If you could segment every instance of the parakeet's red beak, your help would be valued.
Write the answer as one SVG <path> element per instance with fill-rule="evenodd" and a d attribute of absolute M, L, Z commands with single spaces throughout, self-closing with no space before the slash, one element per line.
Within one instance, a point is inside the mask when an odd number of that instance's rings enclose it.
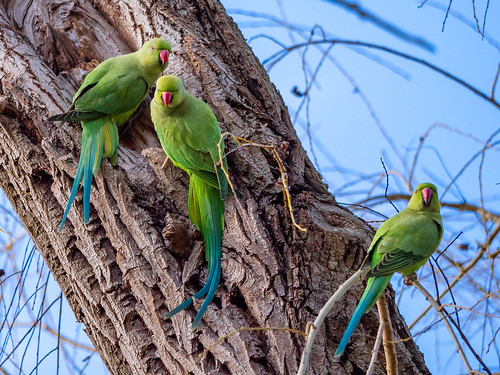
<path fill-rule="evenodd" d="M 422 197 L 424 201 L 424 203 L 427 207 L 429 205 L 432 198 L 433 192 L 429 187 L 424 187 L 426 188 L 422 189 Z"/>
<path fill-rule="evenodd" d="M 172 92 L 167 92 L 165 91 L 164 93 L 163 91 L 161 96 L 163 101 L 166 107 L 167 106 L 168 106 L 172 100 L 173 99 L 173 95 Z"/>
<path fill-rule="evenodd" d="M 162 62 L 162 64 L 165 64 L 168 60 L 168 56 L 169 54 L 167 50 L 161 50 L 159 54 L 159 56 Z"/>

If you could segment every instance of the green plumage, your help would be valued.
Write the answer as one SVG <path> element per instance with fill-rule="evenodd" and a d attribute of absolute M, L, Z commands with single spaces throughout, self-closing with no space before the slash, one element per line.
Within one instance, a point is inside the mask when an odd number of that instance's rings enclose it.
<path fill-rule="evenodd" d="M 394 273 L 398 272 L 407 276 L 418 270 L 427 261 L 437 248 L 441 240 L 443 231 L 438 197 L 436 187 L 428 183 L 418 185 L 410 200 L 407 208 L 391 218 L 385 221 L 377 231 L 372 241 L 363 268 L 369 267 L 367 286 L 358 304 L 336 352 L 334 356 L 340 356 L 343 352 L 349 339 L 362 316 L 371 309 L 385 289 Z"/>
<path fill-rule="evenodd" d="M 202 234 L 205 242 L 209 273 L 208 280 L 201 290 L 168 313 L 166 318 L 169 318 L 187 307 L 192 303 L 193 297 L 199 299 L 206 295 L 205 299 L 193 323 L 192 328 L 196 328 L 214 295 L 220 279 L 221 267 L 221 248 L 222 234 L 224 227 L 224 200 L 228 192 L 228 182 L 219 162 L 219 141 L 222 155 L 224 155 L 224 143 L 220 142 L 221 134 L 220 128 L 216 118 L 209 106 L 202 101 L 192 96 L 185 90 L 182 81 L 176 76 L 163 76 L 158 80 L 155 95 L 151 103 L 151 114 L 154 125 L 163 148 L 174 165 L 186 171 L 190 177 L 188 208 L 189 218 Z M 222 165 L 227 172 L 227 163 L 225 157 Z"/>
<path fill-rule="evenodd" d="M 153 39 L 143 45 L 139 51 L 125 55 L 110 58 L 100 64 L 87 75 L 82 85 L 73 97 L 73 101 L 69 109 L 64 113 L 50 117 L 48 121 L 80 121 L 83 129 L 81 154 L 74 182 L 66 208 L 59 229 L 61 231 L 77 191 L 79 184 L 83 181 L 84 191 L 84 222 L 88 224 L 89 218 L 90 194 L 92 179 L 92 175 L 98 172 L 103 157 L 111 158 L 111 164 L 116 165 L 117 159 L 118 131 L 117 127 L 125 123 L 135 111 L 145 97 L 149 89 L 168 64 L 168 54 L 171 50 L 170 44 L 162 39 Z"/>

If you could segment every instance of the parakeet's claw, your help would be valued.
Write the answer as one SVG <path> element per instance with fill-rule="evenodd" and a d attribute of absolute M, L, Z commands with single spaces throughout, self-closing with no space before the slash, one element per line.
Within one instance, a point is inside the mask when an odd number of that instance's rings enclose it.
<path fill-rule="evenodd" d="M 416 281 L 417 279 L 417 274 L 414 272 L 408 275 L 409 276 L 404 276 L 404 283 L 406 286 L 410 286 L 413 285 L 413 281 Z"/>

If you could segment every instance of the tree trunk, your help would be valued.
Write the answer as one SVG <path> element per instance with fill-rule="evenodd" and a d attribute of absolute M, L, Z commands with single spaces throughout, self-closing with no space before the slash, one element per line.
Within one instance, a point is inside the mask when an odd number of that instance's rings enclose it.
<path fill-rule="evenodd" d="M 284 103 L 238 29 L 217 0 L 140 1 L 117 1 L 15 0 L 0 6 L 0 185 L 49 266 L 79 321 L 84 323 L 89 336 L 112 374 L 181 374 L 188 370 L 195 374 L 295 374 L 305 341 L 302 336 L 282 331 L 243 332 L 226 339 L 197 362 L 197 356 L 223 336 L 241 327 L 286 327 L 304 331 L 307 321 L 312 321 L 333 291 L 360 265 L 372 234 L 369 226 L 336 203 L 301 147 Z M 174 46 L 167 73 L 181 76 L 191 94 L 204 99 L 213 109 L 223 130 L 259 143 L 275 144 L 288 172 L 291 195 L 297 221 L 309 231 L 295 231 L 284 203 L 278 166 L 267 150 L 252 148 L 239 149 L 228 157 L 231 179 L 243 196 L 239 205 L 233 196 L 226 200 L 221 284 L 198 329 L 192 333 L 190 326 L 199 304 L 165 321 L 164 314 L 200 288 L 207 276 L 203 239 L 187 219 L 188 175 L 170 164 L 161 169 L 165 157 L 150 120 L 148 103 L 143 103 L 126 131 L 121 133 L 117 167 L 104 160 L 94 182 L 91 199 L 91 222 L 84 225 L 80 191 L 62 233 L 57 231 L 76 170 L 81 142 L 81 126 L 76 123 L 49 123 L 46 118 L 67 109 L 85 74 L 106 58 L 138 49 L 144 41 L 156 36 L 165 38 Z M 360 374 L 367 370 L 378 325 L 375 309 L 364 317 L 344 356 L 337 360 L 332 356 L 364 286 L 359 284 L 335 309 L 318 335 L 311 361 L 311 374 Z M 400 374 L 429 374 L 413 340 L 396 344 Z M 388 299 L 396 340 L 410 336 L 390 294 Z M 379 354 L 378 375 L 384 372 L 383 353 Z M 228 150 L 236 146 L 226 142 Z"/>

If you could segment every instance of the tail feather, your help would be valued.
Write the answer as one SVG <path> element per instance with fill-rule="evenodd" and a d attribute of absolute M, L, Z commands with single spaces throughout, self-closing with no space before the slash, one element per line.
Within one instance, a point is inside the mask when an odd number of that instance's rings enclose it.
<path fill-rule="evenodd" d="M 75 198 L 76 194 L 84 173 L 85 165 L 85 155 L 83 151 L 88 146 L 86 146 L 89 139 L 82 139 L 82 149 L 78 165 L 77 170 L 73 184 L 68 202 L 65 209 L 58 231 L 61 231 L 65 222 L 71 206 Z"/>
<path fill-rule="evenodd" d="M 210 213 L 212 220 L 210 220 L 202 227 L 207 231 L 207 235 L 204 238 L 206 242 L 206 257 L 209 264 L 209 276 L 206 285 L 209 285 L 209 289 L 204 301 L 192 325 L 192 330 L 196 329 L 215 294 L 220 280 L 221 270 L 221 240 L 223 221 L 219 215 L 217 215 L 217 203 L 213 204 L 209 204 L 206 208 Z M 216 196 L 214 199 L 220 200 L 220 192 L 215 191 Z M 224 207 L 222 205 L 222 219 Z M 212 190 L 216 189 L 210 188 Z"/>
<path fill-rule="evenodd" d="M 93 173 L 94 175 L 99 169 L 102 158 L 104 138 L 103 125 L 104 118 L 100 120 L 83 124 L 82 140 L 82 144 L 78 166 L 69 199 L 58 230 L 61 231 L 66 220 L 70 209 L 77 193 L 80 183 L 83 182 L 84 192 L 83 202 L 84 210 L 84 222 L 89 223 L 89 215 L 90 197 Z"/>
<path fill-rule="evenodd" d="M 83 199 L 84 215 L 84 222 L 86 225 L 89 221 L 90 201 L 90 196 L 92 184 L 93 172 L 94 170 L 98 171 L 99 169 L 102 156 L 102 143 L 100 140 L 101 136 L 102 136 L 100 131 L 95 138 L 91 141 L 90 145 L 90 149 L 88 153 L 88 162 L 84 172 L 84 195 Z"/>
<path fill-rule="evenodd" d="M 206 295 L 208 291 L 211 284 L 211 279 L 213 275 L 209 272 L 209 276 L 205 285 L 196 293 L 191 297 L 190 297 L 186 300 L 170 311 L 166 314 L 165 318 L 168 319 L 175 315 L 179 312 L 185 309 L 190 306 L 193 302 L 193 298 L 199 299 Z M 209 270 L 212 266 L 213 265 L 209 263 Z"/>
<path fill-rule="evenodd" d="M 368 279 L 367 286 L 357 306 L 345 332 L 339 345 L 335 353 L 335 357 L 339 357 L 344 351 L 350 338 L 363 315 L 371 309 L 385 289 L 389 282 L 392 275 L 389 276 L 372 278 Z"/>
<path fill-rule="evenodd" d="M 199 324 L 204 314 L 207 309 L 209 304 L 212 300 L 215 294 L 220 280 L 221 272 L 221 266 L 220 259 L 210 271 L 210 275 L 213 275 L 209 283 L 207 280 L 207 285 L 211 285 L 205 299 L 192 324 L 192 330 L 195 330 Z"/>
<path fill-rule="evenodd" d="M 221 270 L 221 247 L 222 235 L 224 224 L 224 203 L 220 196 L 220 191 L 203 182 L 202 180 L 191 174 L 190 182 L 189 203 L 189 216 L 194 225 L 200 230 L 205 241 L 206 253 L 209 270 L 209 275 L 206 283 L 201 290 L 169 312 L 165 318 L 169 318 L 186 308 L 192 303 L 193 297 L 198 299 L 206 295 L 205 299 L 192 325 L 193 330 L 197 327 L 203 316 L 209 304 L 213 298 L 220 280 Z"/>

